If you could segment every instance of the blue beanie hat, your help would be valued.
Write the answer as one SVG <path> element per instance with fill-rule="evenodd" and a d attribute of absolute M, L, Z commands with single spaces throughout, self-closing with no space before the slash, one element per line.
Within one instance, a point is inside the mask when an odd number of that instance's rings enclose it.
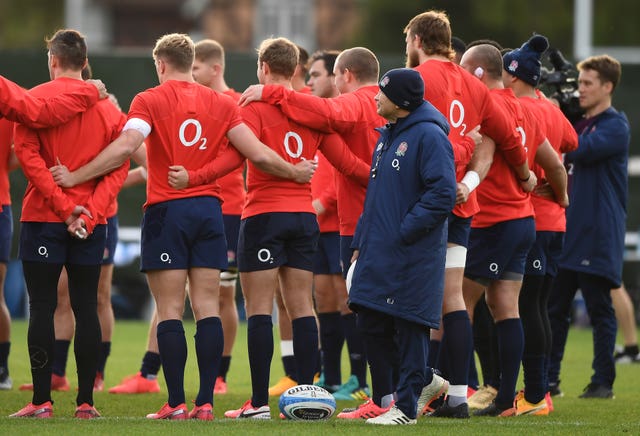
<path fill-rule="evenodd" d="M 384 74 L 379 83 L 380 90 L 395 104 L 401 108 L 409 111 L 413 111 L 423 103 L 424 91 L 424 82 L 420 74 L 415 70 L 408 68 L 399 68 L 391 70 Z"/>
<path fill-rule="evenodd" d="M 549 46 L 547 38 L 541 35 L 534 35 L 518 49 L 513 50 L 507 53 L 503 57 L 503 68 L 510 74 L 517 77 L 530 85 L 535 86 L 539 83 L 541 72 L 541 55 L 546 51 Z"/>

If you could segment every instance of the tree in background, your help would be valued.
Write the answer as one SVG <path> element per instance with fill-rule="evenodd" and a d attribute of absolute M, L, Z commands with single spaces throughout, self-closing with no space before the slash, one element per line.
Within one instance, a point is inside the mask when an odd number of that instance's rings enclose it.
<path fill-rule="evenodd" d="M 44 31 L 48 34 L 53 34 L 55 30 L 62 27 L 64 22 L 64 0 L 2 0 L 0 4 L 0 49 L 39 48 L 43 46 Z"/>

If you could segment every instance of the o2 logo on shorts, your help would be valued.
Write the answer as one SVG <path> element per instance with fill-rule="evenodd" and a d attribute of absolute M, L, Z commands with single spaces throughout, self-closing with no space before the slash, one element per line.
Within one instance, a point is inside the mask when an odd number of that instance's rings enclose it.
<path fill-rule="evenodd" d="M 494 262 L 489 265 L 489 269 L 492 273 L 497 274 L 498 274 L 499 270 L 499 265 L 496 263 Z"/>
<path fill-rule="evenodd" d="M 170 264 L 171 264 L 171 259 L 169 254 L 165 252 L 164 252 L 160 254 L 160 259 L 163 263 Z"/>
<path fill-rule="evenodd" d="M 258 260 L 263 263 L 273 263 L 273 259 L 271 255 L 270 250 L 265 248 L 263 248 L 258 251 L 257 256 Z"/>
<path fill-rule="evenodd" d="M 198 120 L 192 119 L 187 119 L 180 126 L 178 135 L 181 143 L 186 147 L 190 147 L 194 145 L 199 142 L 201 143 L 198 147 L 199 150 L 205 150 L 207 149 L 206 145 L 207 139 L 206 137 L 202 138 L 202 126 Z M 195 133 L 191 139 L 187 139 L 186 134 L 187 127 L 193 125 L 195 129 Z"/>
<path fill-rule="evenodd" d="M 46 247 L 45 246 L 41 246 L 37 248 L 38 255 L 42 256 L 46 258 L 48 258 L 48 251 Z"/>
<path fill-rule="evenodd" d="M 542 270 L 542 264 L 540 259 L 534 259 L 532 263 L 532 267 L 537 270 L 540 271 Z"/>

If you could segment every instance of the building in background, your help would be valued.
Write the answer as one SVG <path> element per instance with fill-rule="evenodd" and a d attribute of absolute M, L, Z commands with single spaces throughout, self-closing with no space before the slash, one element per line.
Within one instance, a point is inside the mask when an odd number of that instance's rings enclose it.
<path fill-rule="evenodd" d="M 312 51 L 318 48 L 343 48 L 359 28 L 359 0 L 65 0 L 65 26 L 82 30 L 95 51 L 107 51 L 113 48 L 129 50 L 152 46 L 158 37 L 168 32 L 189 33 L 195 40 L 205 37 L 216 39 L 229 51 L 247 52 L 255 49 L 263 39 L 274 36 L 284 36 Z"/>

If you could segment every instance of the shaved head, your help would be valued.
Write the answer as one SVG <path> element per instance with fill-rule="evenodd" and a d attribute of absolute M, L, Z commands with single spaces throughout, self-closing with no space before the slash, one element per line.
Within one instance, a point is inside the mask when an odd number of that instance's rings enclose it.
<path fill-rule="evenodd" d="M 461 64 L 465 69 L 473 74 L 478 67 L 482 68 L 484 73 L 488 75 L 491 79 L 500 80 L 502 76 L 502 57 L 499 50 L 495 46 L 488 44 L 481 44 L 470 48 L 462 55 Z"/>

